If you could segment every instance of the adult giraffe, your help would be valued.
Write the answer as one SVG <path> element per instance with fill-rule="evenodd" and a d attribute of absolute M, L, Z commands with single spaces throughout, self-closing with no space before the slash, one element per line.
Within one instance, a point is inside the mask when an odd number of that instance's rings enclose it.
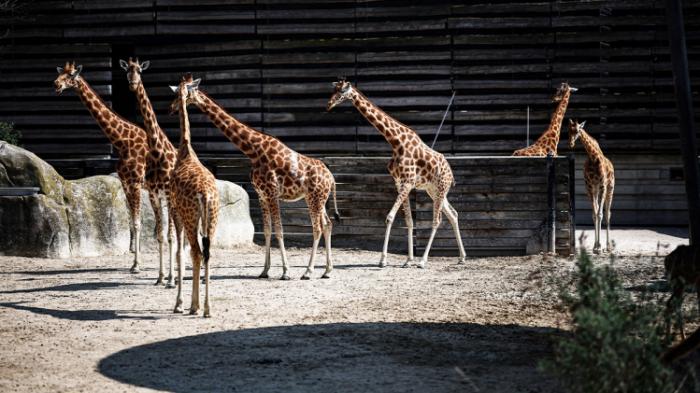
<path fill-rule="evenodd" d="M 141 190 L 144 184 L 147 162 L 148 144 L 145 130 L 121 117 L 109 107 L 81 76 L 82 66 L 67 62 L 63 68 L 57 66 L 58 76 L 54 82 L 56 92 L 60 94 L 67 89 L 74 89 L 81 100 L 116 150 L 119 157 L 116 167 L 118 176 L 121 181 L 126 197 L 130 212 L 130 219 L 131 238 L 135 254 L 131 272 L 138 273 L 140 260 L 141 204 Z"/>
<path fill-rule="evenodd" d="M 176 163 L 177 152 L 159 125 L 153 108 L 142 81 L 141 75 L 150 65 L 150 61 L 139 62 L 137 57 L 135 61 L 129 57 L 128 61 L 120 60 L 120 65 L 126 72 L 130 90 L 136 94 L 138 105 L 142 115 L 147 136 L 149 151 L 147 158 L 147 169 L 145 175 L 145 184 L 149 194 L 150 202 L 154 212 L 157 240 L 159 244 L 159 273 L 156 285 L 163 284 L 164 274 L 164 244 L 166 237 L 168 242 L 169 272 L 167 279 L 166 287 L 170 288 L 174 287 L 173 268 L 173 221 L 170 213 L 169 192 L 171 176 Z"/>
<path fill-rule="evenodd" d="M 595 238 L 593 250 L 594 253 L 599 253 L 601 249 L 600 238 L 600 234 L 603 218 L 605 215 L 606 225 L 606 251 L 611 251 L 612 247 L 610 239 L 610 230 L 611 206 L 614 192 L 615 182 L 614 168 L 612 163 L 609 159 L 605 157 L 597 141 L 584 130 L 585 122 L 579 123 L 570 119 L 569 138 L 569 146 L 572 151 L 575 146 L 576 141 L 580 139 L 587 154 L 587 158 L 584 164 L 584 178 L 588 196 L 592 204 Z"/>
<path fill-rule="evenodd" d="M 289 280 L 288 271 L 288 259 L 284 245 L 282 224 L 279 205 L 280 201 L 296 201 L 304 198 L 308 206 L 313 230 L 313 246 L 308 266 L 301 279 L 310 279 L 314 269 L 315 256 L 321 235 L 324 236 L 326 252 L 326 269 L 321 278 L 329 278 L 333 267 L 331 252 L 331 241 L 332 223 L 325 209 L 326 203 L 332 190 L 336 219 L 340 220 L 335 196 L 336 186 L 333 175 L 322 161 L 302 155 L 291 149 L 274 137 L 260 132 L 242 123 L 228 113 L 217 103 L 204 92 L 195 87 L 191 92 L 194 103 L 251 162 L 251 180 L 258 196 L 262 211 L 266 250 L 264 271 L 258 277 L 267 279 L 270 266 L 271 229 L 273 225 L 282 257 L 283 267 L 282 280 Z"/>
<path fill-rule="evenodd" d="M 170 192 L 177 238 L 178 288 L 174 313 L 183 313 L 182 304 L 183 265 L 181 254 L 183 246 L 183 231 L 188 240 L 193 265 L 192 290 L 190 314 L 196 314 L 199 309 L 199 296 L 200 268 L 203 261 L 205 272 L 205 290 L 204 317 L 210 317 L 209 287 L 210 271 L 210 240 L 213 239 L 218 219 L 219 195 L 214 176 L 199 160 L 191 146 L 190 125 L 187 110 L 187 104 L 197 101 L 197 96 L 193 93 L 201 80 L 195 80 L 188 74 L 182 78 L 179 86 L 170 86 L 177 95 L 170 107 L 171 115 L 179 111 L 181 136 L 176 165 L 172 173 L 170 184 Z M 198 235 L 202 231 L 202 247 L 200 247 Z"/>
<path fill-rule="evenodd" d="M 458 214 L 445 197 L 455 180 L 449 164 L 443 155 L 427 146 L 414 130 L 396 120 L 375 105 L 347 81 L 341 79 L 333 84 L 335 91 L 328 103 L 326 110 L 330 110 L 345 100 L 350 100 L 359 111 L 384 137 L 392 147 L 392 157 L 388 165 L 388 170 L 394 179 L 398 192 L 398 196 L 386 219 L 386 230 L 381 259 L 379 263 L 380 267 L 386 266 L 388 243 L 392 224 L 399 208 L 403 206 L 408 233 L 408 258 L 403 266 L 407 268 L 413 260 L 413 223 L 408 195 L 415 188 L 426 191 L 433 201 L 433 217 L 431 234 L 422 258 L 417 267 L 425 267 L 433 240 L 442 219 L 440 212 L 444 211 L 453 227 L 460 254 L 460 264 L 466 257 L 458 225 Z"/>
<path fill-rule="evenodd" d="M 569 101 L 571 93 L 577 91 L 578 89 L 570 86 L 565 82 L 560 85 L 552 99 L 553 102 L 558 102 L 557 108 L 552 115 L 550 123 L 548 127 L 545 131 L 532 145 L 515 151 L 512 155 L 517 156 L 545 157 L 550 155 L 557 157 L 557 149 L 560 138 L 560 132 L 562 123 Z"/>

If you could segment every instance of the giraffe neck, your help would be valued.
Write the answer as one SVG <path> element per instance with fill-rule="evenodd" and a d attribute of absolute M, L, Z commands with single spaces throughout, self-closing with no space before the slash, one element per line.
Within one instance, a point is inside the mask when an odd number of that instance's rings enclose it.
<path fill-rule="evenodd" d="M 191 143 L 191 137 L 190 124 L 187 110 L 187 106 L 186 101 L 182 98 L 179 113 L 181 134 L 179 147 L 178 152 L 179 160 L 187 156 L 192 152 Z"/>
<path fill-rule="evenodd" d="M 244 124 L 228 113 L 216 102 L 206 94 L 200 90 L 200 95 L 203 99 L 197 105 L 232 143 L 236 145 L 241 152 L 252 159 L 258 158 L 261 150 L 259 144 L 251 143 L 251 137 L 257 136 L 266 137 L 266 135 L 255 130 Z"/>
<path fill-rule="evenodd" d="M 599 160 L 603 155 L 602 151 L 597 141 L 592 137 L 584 130 L 580 130 L 579 133 L 580 133 L 579 138 L 585 149 L 590 160 L 595 161 Z"/>
<path fill-rule="evenodd" d="M 541 136 L 536 143 L 543 145 L 549 150 L 556 152 L 560 137 L 560 132 L 562 123 L 568 104 L 571 92 L 567 91 L 558 105 L 552 116 L 548 129 Z"/>
<path fill-rule="evenodd" d="M 384 137 L 391 146 L 393 150 L 400 148 L 402 142 L 409 143 L 413 140 L 417 140 L 420 144 L 424 144 L 416 132 L 387 114 L 361 93 L 353 88 L 353 94 L 351 98 L 354 105 L 358 110 Z"/>
<path fill-rule="evenodd" d="M 139 83 L 137 87 L 136 94 L 137 99 L 147 133 L 149 148 L 152 150 L 161 145 L 161 142 L 165 142 L 167 138 L 158 123 L 152 105 L 144 87 L 143 83 Z"/>
<path fill-rule="evenodd" d="M 78 77 L 76 91 L 81 100 L 112 144 L 123 139 L 122 135 L 118 131 L 118 127 L 114 126 L 116 118 L 117 123 L 127 121 L 118 115 L 109 107 L 105 103 L 101 98 L 82 77 Z"/>

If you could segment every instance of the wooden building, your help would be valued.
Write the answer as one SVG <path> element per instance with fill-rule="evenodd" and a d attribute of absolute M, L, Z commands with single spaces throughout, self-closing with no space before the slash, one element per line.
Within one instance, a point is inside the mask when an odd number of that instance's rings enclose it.
<path fill-rule="evenodd" d="M 614 225 L 684 225 L 687 220 L 675 104 L 663 0 L 583 1 L 423 1 L 149 0 L 33 0 L 2 16 L 10 31 L 0 41 L 0 121 L 13 122 L 22 133 L 22 145 L 49 160 L 70 177 L 111 170 L 113 150 L 86 110 L 72 92 L 57 97 L 52 85 L 56 67 L 71 59 L 84 66 L 83 75 L 123 116 L 138 122 L 140 116 L 117 60 L 133 56 L 152 61 L 143 78 L 162 124 L 172 139 L 177 142 L 177 118 L 166 115 L 172 94 L 166 85 L 175 83 L 184 71 L 203 79 L 202 87 L 244 122 L 273 135 L 302 152 L 319 156 L 387 156 L 389 145 L 348 103 L 327 114 L 325 106 L 337 76 L 345 76 L 387 112 L 416 129 L 426 141 L 432 141 L 453 90 L 457 93 L 435 148 L 451 156 L 506 155 L 525 145 L 528 122 L 531 141 L 546 128 L 553 105 L 549 98 L 561 81 L 580 88 L 572 97 L 567 116 L 587 121 L 588 128 L 616 164 L 618 182 L 613 210 Z M 194 148 L 210 164 L 241 155 L 201 113 L 191 114 Z M 687 0 L 685 12 L 688 50 L 695 97 L 700 83 L 700 0 Z M 589 204 L 584 196 L 580 171 L 584 159 L 577 151 L 577 223 L 590 224 Z M 559 154 L 569 154 L 564 127 Z"/>

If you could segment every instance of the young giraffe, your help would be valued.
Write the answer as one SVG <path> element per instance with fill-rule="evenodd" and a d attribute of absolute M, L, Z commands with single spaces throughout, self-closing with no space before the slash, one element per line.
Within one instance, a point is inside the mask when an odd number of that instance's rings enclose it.
<path fill-rule="evenodd" d="M 560 138 L 560 132 L 563 119 L 567 108 L 571 93 L 577 91 L 578 89 L 570 86 L 566 83 L 562 83 L 551 101 L 559 103 L 556 110 L 553 114 L 548 128 L 532 145 L 515 151 L 512 156 L 524 156 L 545 157 L 549 155 L 557 156 L 557 149 Z"/>
<path fill-rule="evenodd" d="M 569 145 L 570 149 L 574 148 L 576 140 L 580 139 L 586 151 L 588 156 L 584 165 L 584 177 L 588 196 L 591 201 L 593 209 L 593 219 L 595 226 L 595 230 L 594 253 L 599 253 L 601 248 L 600 241 L 600 233 L 604 212 L 606 223 L 606 251 L 612 250 L 609 231 L 610 229 L 611 205 L 613 197 L 615 182 L 614 170 L 613 165 L 610 160 L 605 157 L 599 145 L 594 138 L 589 135 L 584 129 L 585 121 L 582 123 L 575 122 L 570 119 L 569 136 Z"/>
<path fill-rule="evenodd" d="M 80 75 L 82 65 L 75 66 L 75 63 L 66 63 L 63 68 L 57 66 L 58 76 L 54 83 L 58 95 L 68 89 L 74 89 L 81 100 L 117 151 L 119 158 L 116 168 L 123 187 L 130 210 L 131 220 L 130 224 L 132 244 L 135 254 L 133 265 L 131 269 L 131 273 L 138 273 L 140 260 L 140 242 L 141 220 L 140 214 L 141 204 L 141 192 L 144 182 L 147 162 L 148 144 L 146 138 L 146 132 L 140 127 L 124 119 L 107 106 L 99 96 Z"/>
<path fill-rule="evenodd" d="M 156 285 L 163 284 L 164 274 L 164 242 L 167 237 L 168 243 L 169 271 L 166 288 L 174 288 L 173 267 L 173 221 L 171 216 L 168 212 L 169 206 L 169 196 L 170 178 L 176 162 L 176 150 L 159 125 L 149 98 L 145 90 L 140 74 L 149 67 L 150 61 L 140 63 L 137 57 L 135 61 L 129 58 L 128 62 L 120 59 L 120 66 L 126 71 L 130 90 L 135 93 L 144 122 L 150 152 L 147 156 L 147 170 L 145 176 L 145 185 L 149 192 L 150 202 L 154 212 L 157 238 L 159 245 L 159 273 Z"/>
<path fill-rule="evenodd" d="M 386 219 L 386 231 L 382 254 L 379 264 L 380 268 L 386 266 L 388 243 L 393 221 L 399 208 L 403 206 L 406 224 L 408 228 L 408 258 L 403 266 L 407 268 L 413 260 L 413 223 L 408 195 L 414 187 L 426 191 L 433 201 L 433 214 L 432 229 L 428 243 L 418 267 L 425 267 L 433 240 L 442 219 L 441 212 L 445 213 L 453 228 L 459 249 L 459 262 L 463 262 L 466 258 L 458 225 L 458 214 L 445 197 L 455 181 L 450 165 L 442 154 L 433 150 L 424 143 L 415 131 L 391 117 L 370 101 L 358 90 L 345 80 L 341 79 L 333 84 L 335 91 L 328 103 L 326 110 L 330 110 L 345 100 L 351 100 L 353 104 L 360 112 L 385 138 L 392 147 L 392 157 L 388 165 L 388 170 L 394 179 L 398 192 L 398 196 Z"/>
<path fill-rule="evenodd" d="M 313 273 L 315 257 L 322 233 L 324 237 L 326 254 L 326 269 L 321 278 L 329 278 L 333 267 L 331 252 L 331 241 L 332 223 L 326 211 L 325 206 L 332 190 L 336 221 L 340 220 L 336 200 L 336 185 L 333 175 L 322 161 L 302 155 L 289 148 L 276 138 L 257 131 L 239 121 L 228 113 L 217 103 L 204 92 L 196 88 L 191 91 L 196 98 L 194 102 L 238 149 L 251 160 L 251 180 L 258 196 L 262 211 L 266 250 L 264 271 L 258 277 L 266 279 L 271 265 L 270 254 L 272 225 L 274 225 L 276 236 L 281 253 L 283 266 L 282 280 L 289 280 L 288 271 L 288 260 L 284 244 L 279 204 L 280 200 L 290 202 L 305 198 L 308 207 L 313 230 L 313 246 L 308 266 L 301 279 L 309 279 Z"/>
<path fill-rule="evenodd" d="M 173 208 L 177 243 L 178 289 L 174 313 L 183 313 L 182 302 L 183 265 L 181 254 L 183 246 L 183 230 L 190 246 L 190 252 L 193 265 L 193 284 L 190 314 L 197 314 L 199 307 L 200 266 L 203 260 L 205 271 L 205 290 L 204 317 L 210 317 L 209 289 L 210 269 L 209 263 L 210 251 L 210 241 L 214 235 L 218 219 L 219 197 L 215 179 L 211 172 L 202 165 L 191 146 L 191 138 L 187 107 L 191 103 L 198 103 L 198 97 L 194 93 L 201 79 L 192 80 L 191 74 L 183 77 L 179 85 L 170 87 L 177 95 L 170 107 L 171 114 L 179 111 L 181 136 L 176 165 L 172 174 L 170 184 L 171 203 Z M 201 250 L 197 234 L 201 230 L 202 236 L 202 245 Z"/>

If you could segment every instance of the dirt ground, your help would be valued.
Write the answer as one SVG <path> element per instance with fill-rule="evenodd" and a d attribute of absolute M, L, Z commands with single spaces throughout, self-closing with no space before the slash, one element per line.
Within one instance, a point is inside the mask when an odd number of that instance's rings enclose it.
<path fill-rule="evenodd" d="M 559 391 L 554 380 L 537 369 L 538 362 L 550 355 L 552 339 L 564 333 L 568 323 L 558 304 L 550 279 L 573 270 L 573 261 L 567 258 L 527 257 L 473 258 L 458 266 L 455 258 L 431 258 L 427 269 L 400 268 L 405 256 L 390 255 L 390 267 L 376 268 L 379 252 L 334 249 L 336 266 L 331 279 L 321 279 L 325 257 L 320 251 L 313 280 L 299 281 L 307 262 L 309 249 L 290 249 L 292 282 L 276 280 L 281 274 L 279 254 L 274 252 L 271 279 L 256 279 L 262 268 L 262 248 L 253 246 L 233 251 L 213 250 L 212 319 L 172 313 L 176 290 L 155 286 L 157 254 L 144 254 L 144 270 L 138 275 L 129 274 L 130 256 L 61 260 L 0 257 L 0 377 L 0 392 L 156 391 L 315 392 L 552 392 Z M 628 251 L 629 256 L 618 257 L 615 265 L 630 288 L 663 280 L 662 259 L 636 256 Z M 191 280 L 185 280 L 185 307 L 190 304 Z"/>

